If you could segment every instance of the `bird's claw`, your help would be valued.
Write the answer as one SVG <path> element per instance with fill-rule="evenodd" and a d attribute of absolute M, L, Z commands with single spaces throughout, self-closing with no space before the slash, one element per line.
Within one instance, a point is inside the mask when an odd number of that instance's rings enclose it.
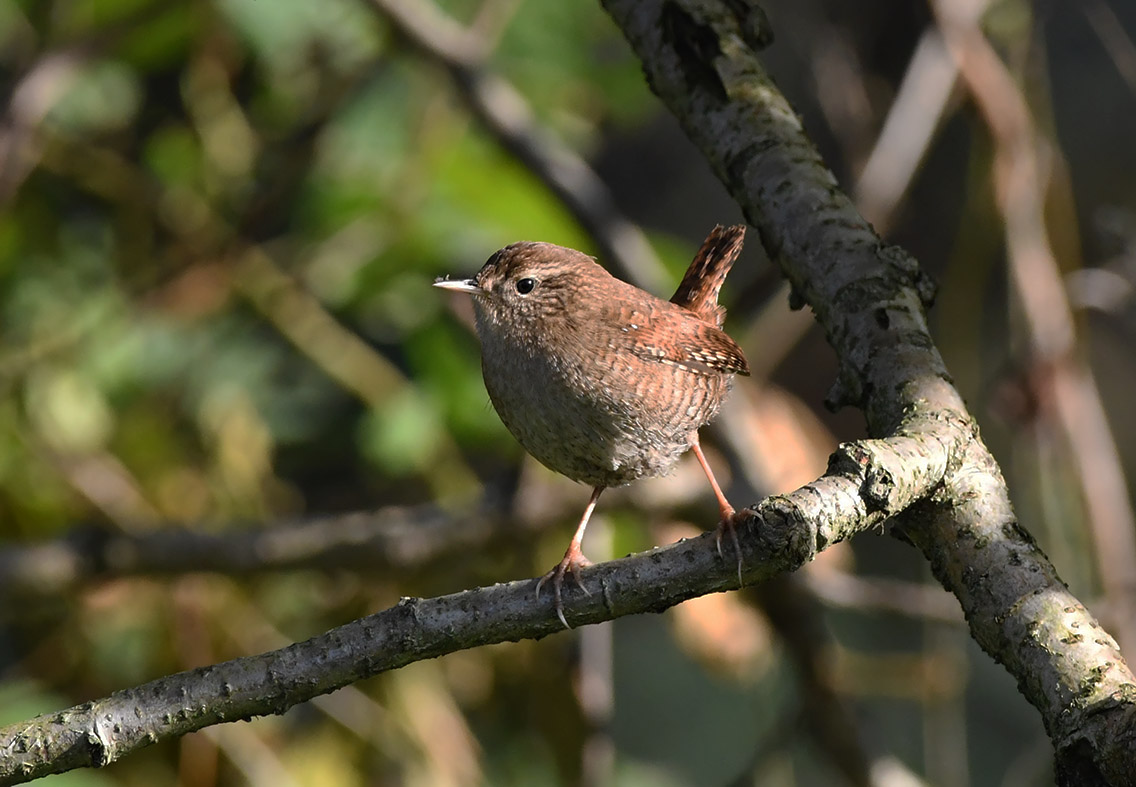
<path fill-rule="evenodd" d="M 547 581 L 551 581 L 554 598 L 554 609 L 559 620 L 566 629 L 572 628 L 566 620 L 563 610 L 562 589 L 565 574 L 570 572 L 575 583 L 587 596 L 591 594 L 580 579 L 579 570 L 593 564 L 581 552 L 570 549 L 558 565 L 538 580 L 535 592 L 536 597 L 539 601 L 541 589 Z"/>
<path fill-rule="evenodd" d="M 740 512 L 736 512 L 732 509 L 722 511 L 722 515 L 715 533 L 716 548 L 719 556 L 724 558 L 722 547 L 722 537 L 724 532 L 728 534 L 732 542 L 737 559 L 737 573 L 740 588 L 743 584 L 742 575 L 743 557 L 737 533 L 739 521 L 748 521 L 750 517 L 756 514 L 752 509 L 744 509 Z"/>

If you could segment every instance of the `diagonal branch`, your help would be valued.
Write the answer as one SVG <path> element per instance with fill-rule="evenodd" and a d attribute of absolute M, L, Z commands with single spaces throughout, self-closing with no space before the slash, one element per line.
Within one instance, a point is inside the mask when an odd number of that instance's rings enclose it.
<path fill-rule="evenodd" d="M 727 0 L 603 0 L 642 61 L 651 87 L 674 113 L 761 234 L 770 257 L 777 260 L 800 298 L 812 307 L 840 361 L 840 377 L 829 398 L 833 405 L 854 404 L 864 408 L 871 433 L 879 437 L 903 435 L 944 422 L 973 423 L 928 333 L 922 307 L 931 293 L 914 260 L 900 249 L 885 245 L 856 211 L 803 132 L 799 120 L 753 53 L 770 39 L 757 8 Z M 1056 749 L 1059 774 L 1069 783 L 1131 784 L 1134 778 L 1130 752 L 1136 739 L 1136 683 L 1114 642 L 1062 583 L 1051 564 L 1016 521 L 1000 471 L 975 429 L 973 439 L 959 452 L 937 492 L 898 520 L 904 534 L 925 553 L 937 578 L 958 597 L 976 641 L 1014 675 L 1027 699 L 1039 710 Z"/>
<path fill-rule="evenodd" d="M 16 784 L 74 768 L 106 765 L 142 747 L 215 724 L 275 713 L 358 680 L 417 661 L 487 644 L 549 635 L 562 629 L 548 598 L 535 600 L 531 579 L 465 591 L 432 599 L 403 599 L 397 606 L 286 648 L 172 675 L 63 711 L 0 728 L 0 785 Z M 840 446 L 824 477 L 790 494 L 772 497 L 758 505 L 756 530 L 743 539 L 746 585 L 798 568 L 828 546 L 875 527 L 933 490 L 951 464 L 951 452 L 966 445 L 967 432 L 947 426 L 940 435 L 889 441 L 861 441 Z M 593 592 L 568 596 L 564 614 L 577 626 L 645 612 L 658 612 L 695 596 L 738 588 L 736 563 L 718 554 L 713 533 L 583 570 L 580 578 Z"/>

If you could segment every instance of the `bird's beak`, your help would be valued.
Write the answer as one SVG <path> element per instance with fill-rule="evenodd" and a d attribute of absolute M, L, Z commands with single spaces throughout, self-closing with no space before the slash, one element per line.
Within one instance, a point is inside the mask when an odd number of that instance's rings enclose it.
<path fill-rule="evenodd" d="M 449 290 L 464 292 L 474 294 L 484 294 L 484 291 L 476 284 L 474 279 L 456 280 L 452 280 L 441 278 L 434 281 L 434 286 Z"/>

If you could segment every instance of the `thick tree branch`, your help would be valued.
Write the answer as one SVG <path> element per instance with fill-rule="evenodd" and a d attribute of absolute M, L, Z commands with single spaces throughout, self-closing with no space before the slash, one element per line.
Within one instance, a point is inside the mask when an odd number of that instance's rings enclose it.
<path fill-rule="evenodd" d="M 397 606 L 282 649 L 169 676 L 101 699 L 0 729 L 0 785 L 14 784 L 75 768 L 106 765 L 139 748 L 214 724 L 284 711 L 294 705 L 353 682 L 419 660 L 482 645 L 547 635 L 562 630 L 548 598 L 534 598 L 534 580 L 525 580 L 428 599 L 403 599 Z M 860 441 L 840 446 L 825 476 L 793 493 L 772 497 L 758 505 L 755 526 L 742 539 L 746 585 L 798 568 L 828 546 L 876 526 L 933 490 L 951 463 L 950 451 L 967 443 L 966 432 L 947 429 L 947 440 Z M 713 534 L 588 568 L 580 575 L 590 594 L 570 593 L 565 601 L 565 616 L 577 626 L 644 612 L 661 611 L 689 598 L 739 587 L 733 555 L 719 556 Z"/>
<path fill-rule="evenodd" d="M 649 84 L 674 113 L 761 234 L 771 258 L 777 260 L 801 299 L 813 308 L 840 360 L 841 375 L 829 398 L 833 405 L 855 404 L 864 408 L 872 435 L 884 437 L 934 431 L 937 424 L 972 422 L 928 333 L 922 306 L 931 293 L 915 262 L 903 250 L 884 245 L 842 192 L 803 132 L 800 122 L 754 54 L 770 37 L 756 8 L 727 0 L 603 0 L 643 62 Z M 1063 584 L 1029 535 L 1017 523 L 999 469 L 976 432 L 964 451 L 954 454 L 942 487 L 899 520 L 905 534 L 924 551 L 940 581 L 960 599 L 974 638 L 1016 677 L 1025 696 L 1039 709 L 1055 746 L 1059 771 L 1067 784 L 1133 784 L 1136 780 L 1132 752 L 1136 743 L 1136 684 L 1115 643 Z"/>

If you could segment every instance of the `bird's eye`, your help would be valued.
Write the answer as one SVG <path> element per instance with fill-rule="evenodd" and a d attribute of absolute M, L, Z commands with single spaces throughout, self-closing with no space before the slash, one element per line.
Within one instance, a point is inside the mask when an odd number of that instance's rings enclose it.
<path fill-rule="evenodd" d="M 536 288 L 537 281 L 532 278 L 526 277 L 518 280 L 515 285 L 517 292 L 522 295 L 526 295 L 532 292 Z"/>

